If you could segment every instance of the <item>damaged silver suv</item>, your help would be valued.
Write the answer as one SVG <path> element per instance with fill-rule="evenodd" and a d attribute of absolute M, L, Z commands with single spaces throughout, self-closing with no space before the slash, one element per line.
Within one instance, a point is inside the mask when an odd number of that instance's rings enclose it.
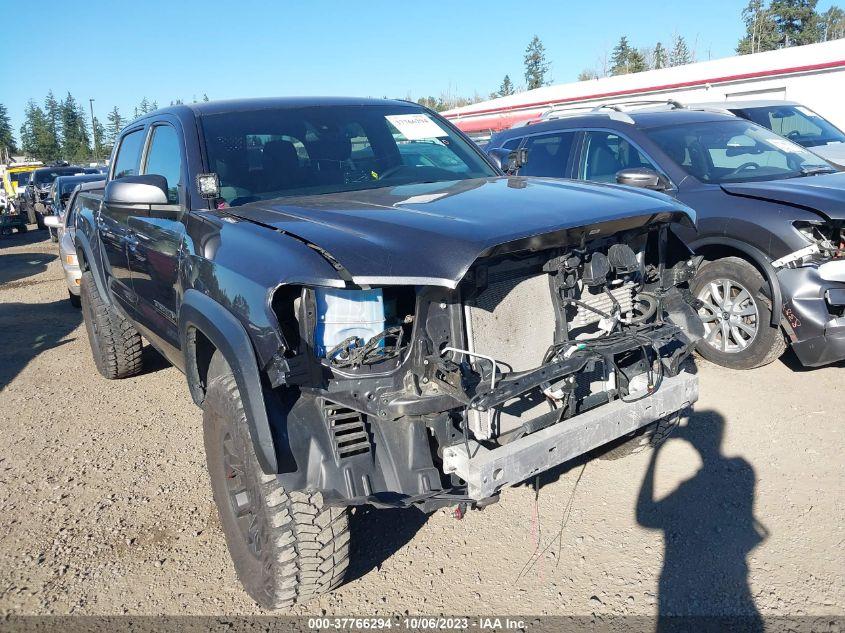
<path fill-rule="evenodd" d="M 496 500 L 502 489 L 602 445 L 618 456 L 661 438 L 697 399 L 697 381 L 684 362 L 704 331 L 687 286 L 697 270 L 687 248 L 667 229 L 671 223 L 693 224 L 692 210 L 662 195 L 603 185 L 504 176 L 459 131 L 433 113 L 408 102 L 348 99 L 271 99 L 176 106 L 152 113 L 126 127 L 116 145 L 102 203 L 80 211 L 76 239 L 82 270 L 82 305 L 94 360 L 105 378 L 121 378 L 141 371 L 141 336 L 184 372 L 193 399 L 201 407 L 211 485 L 235 568 L 248 593 L 265 608 L 289 605 L 334 588 L 342 581 L 349 560 L 347 506 L 436 508 L 461 504 L 482 506 Z"/>

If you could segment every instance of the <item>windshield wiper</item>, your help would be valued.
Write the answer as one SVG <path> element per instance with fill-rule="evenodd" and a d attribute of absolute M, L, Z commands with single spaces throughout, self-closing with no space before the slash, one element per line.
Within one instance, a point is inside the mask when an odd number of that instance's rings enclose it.
<path fill-rule="evenodd" d="M 837 170 L 827 165 L 812 165 L 801 168 L 801 176 L 810 176 L 828 173 L 835 173 Z"/>

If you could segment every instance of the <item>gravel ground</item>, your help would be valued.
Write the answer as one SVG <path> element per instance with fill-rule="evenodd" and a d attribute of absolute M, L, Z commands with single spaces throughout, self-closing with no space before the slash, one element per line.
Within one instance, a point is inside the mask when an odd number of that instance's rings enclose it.
<path fill-rule="evenodd" d="M 357 510 L 353 517 L 353 564 L 348 580 L 338 591 L 288 613 L 377 615 L 411 613 L 642 614 L 681 612 L 709 614 L 832 615 L 845 613 L 844 507 L 843 365 L 803 371 L 790 356 L 753 372 L 732 372 L 698 361 L 702 396 L 690 421 L 657 453 L 638 454 L 619 461 L 584 460 L 545 477 L 537 495 L 528 485 L 506 490 L 500 503 L 457 520 L 444 510 L 428 517 L 416 511 Z M 145 350 L 148 369 L 138 378 L 109 382 L 95 371 L 80 313 L 69 304 L 55 247 L 40 233 L 0 240 L 0 614 L 249 614 L 259 612 L 239 587 L 220 531 L 205 470 L 199 410 L 192 404 L 182 376 L 150 349 Z"/>

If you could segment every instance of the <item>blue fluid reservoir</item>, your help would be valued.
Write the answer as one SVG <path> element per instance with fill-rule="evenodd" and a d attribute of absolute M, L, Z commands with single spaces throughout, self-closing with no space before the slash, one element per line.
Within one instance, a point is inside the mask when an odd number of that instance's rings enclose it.
<path fill-rule="evenodd" d="M 385 330 L 385 313 L 382 289 L 358 290 L 316 288 L 315 293 L 317 324 L 315 330 L 315 342 L 317 355 L 324 358 L 328 351 L 345 339 L 354 336 L 361 338 L 365 342 Z"/>

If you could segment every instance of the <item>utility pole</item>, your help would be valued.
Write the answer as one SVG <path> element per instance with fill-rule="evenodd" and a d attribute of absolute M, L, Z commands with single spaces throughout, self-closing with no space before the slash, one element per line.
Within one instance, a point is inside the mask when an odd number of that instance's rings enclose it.
<path fill-rule="evenodd" d="M 89 97 L 89 104 L 90 108 L 92 129 L 93 143 L 93 151 L 96 162 L 99 162 L 97 133 L 93 109 L 93 102 L 95 99 Z"/>

